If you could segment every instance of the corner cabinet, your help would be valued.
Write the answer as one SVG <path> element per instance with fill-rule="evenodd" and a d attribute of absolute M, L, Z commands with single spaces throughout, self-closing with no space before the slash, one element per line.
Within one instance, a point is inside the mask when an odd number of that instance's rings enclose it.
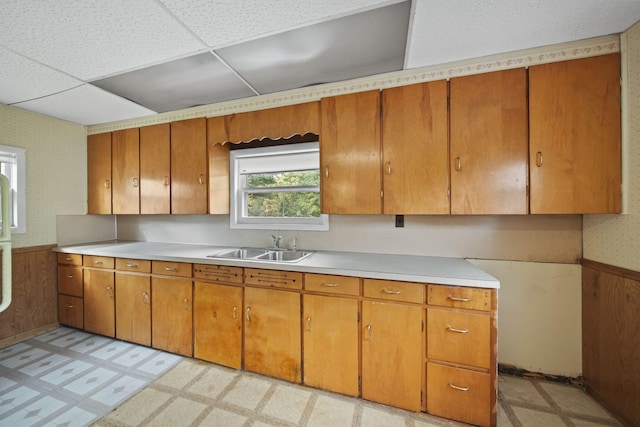
<path fill-rule="evenodd" d="M 531 214 L 576 214 L 621 213 L 621 141 L 620 118 L 620 54 L 608 55 L 533 66 L 529 68 L 530 138 Z"/>
<path fill-rule="evenodd" d="M 381 147 L 380 124 L 380 91 L 370 91 L 321 99 L 320 171 L 321 179 L 321 212 L 325 214 L 382 214 L 380 153 Z"/>

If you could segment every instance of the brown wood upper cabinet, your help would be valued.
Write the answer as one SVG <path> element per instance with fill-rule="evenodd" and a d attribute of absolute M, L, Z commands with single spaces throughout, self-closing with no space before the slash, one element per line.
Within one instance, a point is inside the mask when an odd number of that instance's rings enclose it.
<path fill-rule="evenodd" d="M 620 54 L 607 55 L 534 66 L 529 68 L 530 136 L 530 155 L 531 214 L 619 213 L 621 208 L 620 87 Z"/>
<path fill-rule="evenodd" d="M 105 133 L 103 134 L 89 135 L 87 141 L 88 202 L 88 214 L 112 214 L 112 180 L 111 175 L 112 167 L 111 163 L 112 149 L 111 133 Z"/>
<path fill-rule="evenodd" d="M 384 214 L 448 214 L 450 209 L 448 194 L 449 181 L 448 160 L 448 132 L 447 81 L 430 82 L 382 90 L 382 123 Z"/>
<path fill-rule="evenodd" d="M 132 128 L 112 132 L 112 213 L 117 214 L 140 214 L 140 165 L 139 132 L 139 128 Z"/>
<path fill-rule="evenodd" d="M 171 214 L 206 214 L 208 210 L 207 187 L 207 167 L 206 118 L 197 118 L 189 120 L 180 121 L 171 123 Z"/>
<path fill-rule="evenodd" d="M 321 212 L 327 214 L 382 214 L 381 181 L 380 91 L 369 91 L 321 99 L 320 173 L 321 177 Z"/>
<path fill-rule="evenodd" d="M 528 214 L 527 184 L 528 130 L 526 69 L 513 69 L 450 79 L 450 145 L 451 177 L 451 214 Z"/>
<path fill-rule="evenodd" d="M 230 210 L 230 143 L 226 143 L 228 139 L 227 116 L 207 118 L 207 144 L 209 175 L 209 214 L 228 214 Z"/>
<path fill-rule="evenodd" d="M 171 183 L 170 178 L 170 124 L 166 123 L 140 128 L 140 214 L 170 214 Z"/>

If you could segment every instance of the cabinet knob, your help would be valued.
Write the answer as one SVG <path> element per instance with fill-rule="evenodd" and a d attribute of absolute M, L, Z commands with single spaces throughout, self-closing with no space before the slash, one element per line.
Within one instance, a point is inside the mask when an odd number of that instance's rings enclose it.
<path fill-rule="evenodd" d="M 162 184 L 165 186 L 169 186 L 170 183 L 169 176 L 164 176 L 163 179 Z"/>
<path fill-rule="evenodd" d="M 133 179 L 132 177 L 132 181 L 133 187 L 137 188 L 139 185 L 139 181 L 137 177 L 134 177 Z"/>
<path fill-rule="evenodd" d="M 455 170 L 459 172 L 460 170 L 461 172 L 461 159 L 460 157 L 456 157 L 455 164 Z"/>
<path fill-rule="evenodd" d="M 145 291 L 142 295 L 142 300 L 143 304 L 149 305 L 149 294 L 146 292 Z"/>
<path fill-rule="evenodd" d="M 108 179 L 104 181 L 104 188 L 110 188 L 110 179 L 109 181 Z"/>
<path fill-rule="evenodd" d="M 390 175 L 391 175 L 391 163 L 389 160 L 387 163 L 387 174 Z"/>

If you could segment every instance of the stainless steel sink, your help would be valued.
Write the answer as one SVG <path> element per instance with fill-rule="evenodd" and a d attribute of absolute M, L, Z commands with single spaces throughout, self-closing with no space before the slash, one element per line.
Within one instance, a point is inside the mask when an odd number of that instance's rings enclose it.
<path fill-rule="evenodd" d="M 309 251 L 275 250 L 260 248 L 234 248 L 215 253 L 206 256 L 209 258 L 219 258 L 245 260 L 265 261 L 278 262 L 297 262 L 313 254 L 315 252 Z"/>
<path fill-rule="evenodd" d="M 255 258 L 257 260 L 265 260 L 283 262 L 296 262 L 301 260 L 313 254 L 313 252 L 303 251 L 271 251 L 264 254 L 260 255 Z"/>

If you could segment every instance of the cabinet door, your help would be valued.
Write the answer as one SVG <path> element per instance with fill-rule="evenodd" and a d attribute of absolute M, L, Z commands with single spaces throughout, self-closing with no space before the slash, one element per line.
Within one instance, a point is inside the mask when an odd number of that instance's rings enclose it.
<path fill-rule="evenodd" d="M 371 91 L 321 99 L 321 137 L 320 148 L 321 180 L 321 211 L 326 214 L 382 214 L 381 192 L 380 137 L 380 91 Z"/>
<path fill-rule="evenodd" d="M 621 212 L 620 69 L 620 55 L 615 54 L 534 66 L 529 68 L 530 128 L 531 214 L 566 214 L 617 213 Z"/>
<path fill-rule="evenodd" d="M 243 288 L 209 283 L 195 282 L 194 308 L 193 310 L 194 320 L 194 357 L 238 369 L 241 369 L 242 343 L 242 304 Z"/>
<path fill-rule="evenodd" d="M 115 337 L 115 304 L 114 300 L 115 294 L 114 271 L 93 269 L 84 269 L 84 330 L 111 337 Z"/>
<path fill-rule="evenodd" d="M 132 129 L 120 130 L 112 133 L 112 177 L 113 183 L 112 196 L 113 214 L 140 214 L 140 204 L 139 167 L 140 163 L 139 152 L 139 131 L 136 127 Z"/>
<path fill-rule="evenodd" d="M 526 69 L 508 70 L 455 78 L 450 80 L 451 214 L 526 214 L 528 210 L 527 187 L 528 131 Z"/>
<path fill-rule="evenodd" d="M 151 346 L 151 334 L 150 277 L 147 275 L 137 275 L 121 273 L 116 273 L 115 276 L 117 290 L 116 297 L 116 338 L 148 346 Z"/>
<path fill-rule="evenodd" d="M 64 295 L 58 295 L 58 315 L 59 323 L 65 325 L 81 329 L 83 328 L 83 298 Z"/>
<path fill-rule="evenodd" d="M 448 192 L 449 188 L 447 86 L 447 81 L 437 81 L 405 86 L 382 90 L 382 125 L 384 214 L 449 214 L 450 210 Z"/>
<path fill-rule="evenodd" d="M 161 124 L 140 128 L 140 214 L 169 214 L 171 197 L 170 176 L 171 172 L 170 163 L 170 124 Z"/>
<path fill-rule="evenodd" d="M 362 322 L 362 398 L 417 412 L 421 410 L 421 388 L 423 359 L 422 344 L 422 328 L 423 312 L 422 307 L 369 301 L 363 301 Z"/>
<path fill-rule="evenodd" d="M 245 369 L 251 371 L 297 383 L 301 382 L 301 346 L 300 323 L 300 294 L 296 292 L 246 287 L 245 292 Z"/>
<path fill-rule="evenodd" d="M 214 214 L 228 214 L 230 207 L 230 180 L 229 175 L 230 171 L 229 148 L 230 144 L 225 144 L 219 142 L 221 138 L 220 133 L 224 127 L 224 117 L 214 117 L 207 120 L 207 128 L 209 168 L 209 213 Z"/>
<path fill-rule="evenodd" d="M 152 311 L 152 347 L 187 356 L 192 356 L 192 281 L 152 277 L 152 299 L 151 303 Z"/>
<path fill-rule="evenodd" d="M 207 214 L 207 156 L 206 133 L 206 118 L 200 118 L 171 123 L 171 214 Z"/>
<path fill-rule="evenodd" d="M 112 184 L 111 179 L 111 133 L 105 133 L 106 134 L 89 135 L 87 139 L 87 146 L 88 202 L 88 214 L 111 214 L 112 210 L 111 199 Z"/>
<path fill-rule="evenodd" d="M 304 333 L 304 384 L 319 388 L 353 396 L 359 396 L 358 377 L 358 300 L 352 299 L 311 295 L 304 295 L 304 311 L 302 321 L 302 326 Z"/>

